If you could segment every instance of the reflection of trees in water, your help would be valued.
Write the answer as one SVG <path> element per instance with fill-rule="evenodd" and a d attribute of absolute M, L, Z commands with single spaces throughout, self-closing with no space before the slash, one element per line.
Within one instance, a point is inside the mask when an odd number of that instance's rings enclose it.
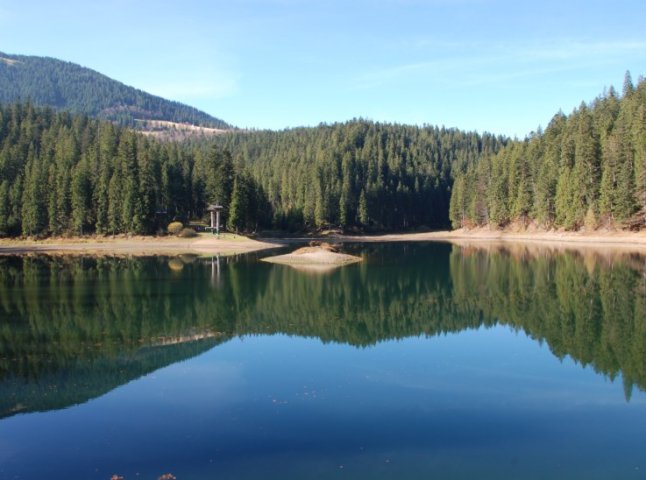
<path fill-rule="evenodd" d="M 8 375 L 0 383 L 0 418 L 18 413 L 56 409 L 84 402 L 90 399 L 98 397 L 122 385 L 165 366 L 195 356 L 208 350 L 219 344 L 224 338 L 208 338 L 187 343 L 175 344 L 171 346 L 144 347 L 128 353 L 80 358 L 76 361 L 68 361 L 28 379 L 15 375 Z"/>
<path fill-rule="evenodd" d="M 613 378 L 622 372 L 627 397 L 635 384 L 642 390 L 646 389 L 646 264 L 643 256 L 619 256 L 610 258 L 587 253 L 566 252 L 556 255 L 535 254 L 515 255 L 503 249 L 492 252 L 462 250 L 458 248 L 451 254 L 451 277 L 454 285 L 453 300 L 458 305 L 471 304 L 482 311 L 483 315 L 522 330 L 535 339 L 547 342 L 552 352 L 560 359 L 567 355 L 584 365 L 592 365 L 596 370 Z"/>
<path fill-rule="evenodd" d="M 213 283 L 211 259 L 183 258 L 181 268 L 170 268 L 168 259 L 5 257 L 0 260 L 0 416 L 17 410 L 50 409 L 86 400 L 158 368 L 199 353 L 235 335 L 284 333 L 364 346 L 388 339 L 453 332 L 499 322 L 522 330 L 539 341 L 546 341 L 557 357 L 569 356 L 613 378 L 622 372 L 628 393 L 634 384 L 646 389 L 646 281 L 643 257 L 604 258 L 577 254 L 498 250 L 488 251 L 437 244 L 364 246 L 365 261 L 322 276 L 309 275 L 286 267 L 255 262 L 252 256 L 221 260 L 220 281 Z"/>
<path fill-rule="evenodd" d="M 330 275 L 307 276 L 287 266 L 276 266 L 270 271 L 265 292 L 257 297 L 254 314 L 238 320 L 238 333 L 285 333 L 302 336 L 317 337 L 323 340 L 365 346 L 381 341 L 412 336 L 429 335 L 478 327 L 482 321 L 476 316 L 466 314 L 453 303 L 451 297 L 451 286 L 448 280 L 450 247 L 443 245 L 433 245 L 421 250 L 414 248 L 410 259 L 403 264 L 391 259 L 401 257 L 401 245 L 389 245 L 377 249 L 361 263 L 339 269 Z M 252 320 L 245 324 L 245 318 Z"/>
<path fill-rule="evenodd" d="M 0 259 L 0 404 L 0 417 L 22 411 L 44 410 L 86 401 L 152 371 L 203 352 L 229 338 L 226 332 L 232 330 L 232 310 L 209 295 L 213 292 L 205 278 L 187 271 L 196 267 L 201 274 L 201 267 L 187 262 L 185 275 L 177 275 L 165 259 L 64 258 L 36 257 L 6 257 Z"/>
<path fill-rule="evenodd" d="M 3 311 L 3 320 L 0 326 L 1 351 L 0 376 L 12 373 L 28 377 L 77 359 L 123 353 L 160 342 L 164 339 L 208 330 L 211 325 L 202 311 L 203 304 L 186 301 L 191 290 L 202 286 L 202 281 L 188 277 L 177 277 L 169 270 L 165 261 L 141 261 L 122 259 L 103 259 L 24 257 L 3 259 L 0 269 L 0 305 Z"/>

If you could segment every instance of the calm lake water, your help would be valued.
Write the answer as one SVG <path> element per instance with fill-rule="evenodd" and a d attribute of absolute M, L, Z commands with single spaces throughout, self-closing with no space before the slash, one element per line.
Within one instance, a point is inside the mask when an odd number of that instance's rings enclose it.
<path fill-rule="evenodd" d="M 109 479 L 114 473 L 132 479 L 155 479 L 169 471 L 179 479 L 431 478 L 452 479 L 644 479 L 646 474 L 646 259 L 638 256 L 611 257 L 589 253 L 552 254 L 541 250 L 480 250 L 440 244 L 349 245 L 345 250 L 364 256 L 364 262 L 321 275 L 263 263 L 254 255 L 220 260 L 194 257 L 141 259 L 17 257 L 0 257 L 0 479 Z"/>

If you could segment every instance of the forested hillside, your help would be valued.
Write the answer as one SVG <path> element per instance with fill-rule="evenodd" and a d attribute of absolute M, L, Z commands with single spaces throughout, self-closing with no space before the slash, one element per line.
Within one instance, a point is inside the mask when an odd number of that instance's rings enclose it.
<path fill-rule="evenodd" d="M 77 115 L 36 108 L 29 104 L 16 104 L 0 108 L 0 236 L 71 234 L 153 233 L 164 226 L 169 219 L 200 218 L 206 204 L 213 199 L 230 198 L 235 185 L 245 185 L 245 211 L 239 213 L 232 226 L 243 229 L 256 228 L 261 217 L 256 195 L 262 197 L 253 180 L 240 171 L 235 171 L 229 154 L 211 147 L 202 154 L 174 143 L 161 143 L 122 127 Z M 265 212 L 261 218 L 271 217 Z"/>
<path fill-rule="evenodd" d="M 484 155 L 494 153 L 505 143 L 504 139 L 487 134 L 468 133 L 453 129 L 384 124 L 361 120 L 281 131 L 234 132 L 214 138 L 217 145 L 231 152 L 237 164 L 244 164 L 265 193 L 274 211 L 274 227 L 281 229 L 293 230 L 334 226 L 381 230 L 402 230 L 421 227 L 444 228 L 449 227 L 448 212 L 453 169 L 463 169 L 476 162 Z"/>
<path fill-rule="evenodd" d="M 488 225 L 499 227 L 517 223 L 523 226 L 534 224 L 540 228 L 591 229 L 602 227 L 644 228 L 646 224 L 646 82 L 642 79 L 635 86 L 627 73 L 621 97 L 612 88 L 589 105 L 583 104 L 568 116 L 558 113 L 543 132 L 539 132 L 522 141 L 511 142 L 499 152 L 456 172 L 450 208 L 451 222 L 455 228 Z"/>
<path fill-rule="evenodd" d="M 646 226 L 646 82 L 640 80 L 635 88 L 628 73 L 621 96 L 612 88 L 588 105 L 584 103 L 568 116 L 557 113 L 544 131 L 535 132 L 522 141 L 454 129 L 384 124 L 361 120 L 280 131 L 251 131 L 233 130 L 214 136 L 229 125 L 196 109 L 131 88 L 91 70 L 52 58 L 0 54 L 0 106 L 0 150 L 0 235 L 46 235 L 68 233 L 153 233 L 169 219 L 200 219 L 207 203 L 217 201 L 225 205 L 228 228 L 241 231 L 264 229 L 300 231 L 338 227 L 348 230 L 373 231 L 482 226 L 593 229 L 600 227 L 642 228 Z M 181 143 L 161 143 L 123 128 L 135 126 L 163 138 L 190 139 Z M 175 121 L 206 127 L 177 130 Z"/>
<path fill-rule="evenodd" d="M 46 57 L 11 55 L 0 52 L 0 103 L 12 103 L 18 101 L 29 101 L 39 106 L 47 106 L 60 110 L 85 114 L 93 117 L 117 122 L 122 125 L 137 126 L 136 120 L 158 120 L 224 129 L 231 128 L 228 124 L 197 109 L 177 102 L 167 100 L 123 84 L 97 72 L 72 63 Z"/>
<path fill-rule="evenodd" d="M 42 236 L 64 234 L 154 233 L 164 228 L 170 219 L 201 219 L 206 204 L 217 201 L 225 206 L 227 227 L 235 231 L 256 231 L 260 229 L 307 230 L 330 226 L 382 229 L 401 229 L 422 226 L 446 226 L 452 168 L 462 168 L 477 161 L 483 153 L 496 151 L 504 142 L 499 138 L 442 129 L 385 125 L 361 121 L 280 132 L 230 133 L 214 140 L 184 143 L 159 142 L 114 124 L 19 103 L 0 108 L 0 236 Z"/>

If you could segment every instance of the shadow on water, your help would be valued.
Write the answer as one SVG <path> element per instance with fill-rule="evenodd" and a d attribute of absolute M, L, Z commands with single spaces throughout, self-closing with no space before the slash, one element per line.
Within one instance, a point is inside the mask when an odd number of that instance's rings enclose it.
<path fill-rule="evenodd" d="M 360 264 L 317 275 L 258 261 L 258 254 L 235 258 L 155 257 L 141 259 L 26 256 L 0 257 L 0 418 L 26 412 L 56 409 L 87 401 L 160 368 L 197 355 L 237 336 L 282 333 L 365 347 L 384 341 L 422 335 L 429 336 L 500 324 L 525 332 L 538 342 L 545 342 L 558 358 L 569 357 L 611 378 L 622 375 L 627 399 L 635 386 L 646 391 L 646 259 L 636 255 L 608 256 L 593 253 L 551 252 L 543 249 L 463 247 L 437 244 L 349 245 L 346 250 L 365 257 Z"/>

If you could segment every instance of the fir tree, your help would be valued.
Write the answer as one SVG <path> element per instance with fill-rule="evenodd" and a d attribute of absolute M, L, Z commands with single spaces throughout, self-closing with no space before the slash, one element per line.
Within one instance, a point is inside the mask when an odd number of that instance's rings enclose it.
<path fill-rule="evenodd" d="M 360 224 L 365 227 L 369 225 L 370 220 L 367 200 L 365 190 L 362 189 L 359 197 L 358 214 L 358 219 Z"/>
<path fill-rule="evenodd" d="M 624 78 L 623 86 L 623 90 L 622 92 L 624 97 L 629 97 L 634 91 L 634 86 L 632 81 L 632 77 L 630 73 L 630 71 L 626 71 Z"/>
<path fill-rule="evenodd" d="M 9 184 L 7 180 L 3 180 L 0 184 L 0 237 L 9 235 Z"/>
<path fill-rule="evenodd" d="M 244 229 L 245 225 L 245 220 L 244 216 L 247 200 L 244 182 L 240 177 L 236 176 L 234 179 L 228 216 L 227 221 L 227 227 L 230 231 L 238 232 Z"/>
<path fill-rule="evenodd" d="M 76 233 L 82 235 L 87 231 L 88 226 L 91 222 L 90 207 L 91 209 L 91 186 L 89 170 L 87 160 L 83 160 L 75 166 L 72 176 L 71 195 L 72 217 L 72 230 Z"/>

